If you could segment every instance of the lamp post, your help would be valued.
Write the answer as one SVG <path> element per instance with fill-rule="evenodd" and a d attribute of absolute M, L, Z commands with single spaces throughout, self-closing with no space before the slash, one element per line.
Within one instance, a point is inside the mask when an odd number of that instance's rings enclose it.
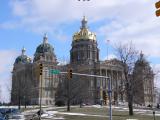
<path fill-rule="evenodd" d="M 109 45 L 110 40 L 107 40 L 107 59 L 108 61 L 108 57 Z"/>
<path fill-rule="evenodd" d="M 100 84 L 100 101 L 101 107 L 103 104 L 103 88 L 102 83 L 102 79 L 101 77 Z"/>

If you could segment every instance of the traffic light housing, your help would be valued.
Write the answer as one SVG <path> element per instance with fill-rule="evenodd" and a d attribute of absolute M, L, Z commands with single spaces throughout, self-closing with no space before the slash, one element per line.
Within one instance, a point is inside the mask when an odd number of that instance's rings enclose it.
<path fill-rule="evenodd" d="M 160 9 L 156 11 L 156 15 L 157 17 L 160 16 Z"/>
<path fill-rule="evenodd" d="M 68 78 L 71 79 L 72 77 L 72 69 L 69 69 L 68 72 Z"/>
<path fill-rule="evenodd" d="M 39 73 L 41 76 L 43 73 L 43 66 L 41 62 L 39 65 L 40 72 Z"/>
<path fill-rule="evenodd" d="M 157 9 L 160 8 L 160 1 L 159 1 L 155 3 L 155 6 Z"/>
<path fill-rule="evenodd" d="M 159 10 L 155 10 L 157 11 L 155 12 L 157 17 L 160 16 L 160 1 L 159 1 L 155 3 L 155 7 Z"/>

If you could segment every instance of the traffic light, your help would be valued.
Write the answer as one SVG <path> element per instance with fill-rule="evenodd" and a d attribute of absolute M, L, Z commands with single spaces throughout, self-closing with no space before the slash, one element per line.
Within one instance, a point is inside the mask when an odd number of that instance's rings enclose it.
<path fill-rule="evenodd" d="M 155 7 L 159 10 L 155 10 L 157 11 L 155 12 L 157 17 L 160 16 L 160 1 L 159 1 L 155 3 Z"/>
<path fill-rule="evenodd" d="M 42 75 L 43 71 L 43 67 L 42 62 L 40 65 L 39 63 L 39 67 L 40 71 L 39 74 Z"/>
<path fill-rule="evenodd" d="M 72 77 L 72 69 L 69 69 L 68 72 L 68 78 L 71 79 Z"/>
<path fill-rule="evenodd" d="M 158 2 L 157 3 L 156 1 L 155 6 L 157 9 L 160 8 L 160 1 Z"/>

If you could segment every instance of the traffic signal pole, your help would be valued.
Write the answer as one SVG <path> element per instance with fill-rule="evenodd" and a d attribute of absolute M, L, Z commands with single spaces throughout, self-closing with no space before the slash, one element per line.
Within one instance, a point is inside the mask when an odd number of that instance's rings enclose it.
<path fill-rule="evenodd" d="M 67 111 L 70 111 L 70 81 L 72 78 L 72 70 L 73 69 L 69 68 L 67 74 L 68 81 L 67 82 L 67 92 L 68 96 L 67 105 Z"/>
<path fill-rule="evenodd" d="M 70 111 L 70 78 L 67 82 L 67 92 L 68 96 L 67 105 L 67 111 Z"/>
<path fill-rule="evenodd" d="M 109 120 L 112 120 L 112 92 L 111 79 L 108 79 L 108 89 L 109 103 L 109 117 L 110 115 Z"/>
<path fill-rule="evenodd" d="M 40 75 L 40 108 L 39 112 L 40 110 L 39 120 L 41 120 L 41 115 L 42 111 L 41 113 L 42 109 L 41 105 L 42 103 L 42 75 Z"/>
<path fill-rule="evenodd" d="M 39 120 L 41 120 L 42 106 L 41 108 L 42 104 L 41 106 L 42 102 L 42 79 L 43 71 L 43 67 L 42 63 L 39 64 L 39 68 L 40 82 L 40 102 L 39 100 L 40 104 L 40 106 L 39 110 L 40 108 L 39 113 Z"/>

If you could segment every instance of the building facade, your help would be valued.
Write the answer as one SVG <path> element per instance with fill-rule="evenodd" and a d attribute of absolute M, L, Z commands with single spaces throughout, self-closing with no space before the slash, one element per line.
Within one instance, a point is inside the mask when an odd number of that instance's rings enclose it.
<path fill-rule="evenodd" d="M 66 72 L 70 69 L 72 69 L 73 73 L 77 73 L 94 75 L 98 75 L 107 77 L 111 79 L 112 91 L 112 99 L 113 103 L 118 105 L 119 102 L 126 102 L 125 80 L 123 71 L 124 71 L 122 63 L 116 59 L 101 61 L 99 58 L 100 49 L 99 51 L 96 34 L 90 31 L 88 27 L 86 17 L 82 18 L 80 30 L 73 35 L 70 53 L 70 63 L 66 65 L 58 65 L 57 59 L 54 53 L 54 48 L 48 43 L 48 39 L 46 35 L 43 37 L 43 41 L 36 49 L 34 56 L 33 61 L 25 54 L 25 49 L 22 49 L 22 53 L 15 61 L 13 69 L 12 78 L 12 87 L 11 100 L 13 104 L 39 104 L 42 95 L 42 104 L 46 105 L 49 104 L 55 104 L 55 102 L 60 102 L 66 104 L 66 101 L 69 97 L 71 104 L 77 104 L 81 103 L 90 104 L 108 104 L 108 79 L 104 78 L 89 77 L 85 76 L 80 76 L 73 74 L 72 79 L 68 78 L 67 74 L 63 74 L 55 75 L 51 74 L 50 70 L 57 69 L 63 72 Z M 151 74 L 150 78 L 144 78 L 144 76 L 138 76 L 139 68 L 135 68 L 134 75 L 136 78 L 135 84 L 138 81 L 139 84 L 134 88 L 134 92 L 140 95 L 135 94 L 136 99 L 134 100 L 141 103 L 150 102 L 154 98 L 151 98 L 153 87 L 153 77 Z M 43 66 L 43 72 L 42 77 L 39 73 L 39 66 L 41 63 Z M 148 67 L 139 72 L 147 71 L 152 70 L 148 65 Z M 137 67 L 143 58 L 142 56 L 139 60 L 139 62 L 137 61 L 136 65 Z M 139 87 L 143 88 L 143 92 L 139 90 L 138 91 Z"/>
<path fill-rule="evenodd" d="M 34 55 L 33 63 L 32 61 L 26 54 L 25 56 L 25 51 L 24 47 L 22 50 L 22 54 L 18 57 L 16 58 L 13 69 L 12 76 L 12 85 L 11 100 L 12 104 L 28 104 L 26 105 L 33 104 L 39 104 L 40 102 L 40 97 L 42 96 L 41 104 L 54 104 L 55 100 L 55 90 L 58 84 L 59 79 L 57 75 L 52 75 L 50 72 L 51 69 L 57 69 L 57 62 L 53 47 L 48 43 L 48 39 L 46 35 L 45 35 L 43 39 L 43 43 L 38 46 Z M 43 66 L 42 75 L 39 74 L 39 64 L 42 64 Z"/>
<path fill-rule="evenodd" d="M 62 66 L 63 70 L 66 71 L 71 68 L 72 69 L 74 73 L 88 74 L 93 75 L 97 75 L 106 76 L 110 78 L 112 82 L 113 96 L 113 102 L 114 100 L 116 104 L 119 101 L 125 101 L 124 88 L 123 80 L 124 82 L 123 68 L 121 62 L 115 59 L 110 60 L 102 61 L 99 60 L 99 54 L 100 50 L 99 50 L 97 41 L 96 34 L 90 31 L 87 25 L 87 20 L 84 16 L 81 22 L 81 26 L 79 32 L 76 32 L 73 36 L 70 53 L 70 64 L 66 65 L 67 66 Z M 67 81 L 67 77 L 63 76 L 63 80 L 61 82 L 61 87 L 58 93 L 59 95 L 60 96 L 56 99 L 64 102 L 68 99 L 67 92 L 63 94 L 63 91 L 67 91 L 67 84 L 70 84 L 70 91 L 69 89 L 70 95 L 70 100 L 72 104 L 78 104 L 82 102 L 88 104 L 97 104 L 102 103 L 107 104 L 108 88 L 108 80 L 103 78 L 90 77 L 84 76 L 73 75 L 72 79 L 69 79 L 70 83 L 66 82 Z"/>
<path fill-rule="evenodd" d="M 148 106 L 149 104 L 152 105 L 154 104 L 154 74 L 150 66 L 148 61 L 146 61 L 146 59 L 144 57 L 143 53 L 141 53 L 138 60 L 136 61 L 133 73 L 133 91 L 134 99 L 134 103 L 141 105 L 143 105 Z"/>

